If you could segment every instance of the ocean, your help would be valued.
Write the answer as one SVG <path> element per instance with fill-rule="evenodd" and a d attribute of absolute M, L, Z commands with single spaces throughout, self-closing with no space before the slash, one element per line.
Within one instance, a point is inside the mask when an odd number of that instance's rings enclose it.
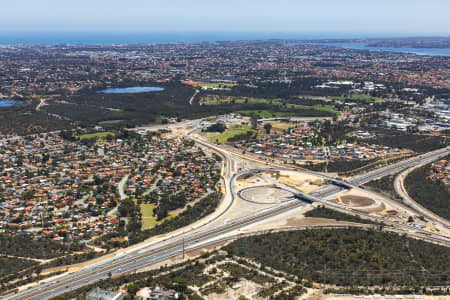
<path fill-rule="evenodd" d="M 87 45 L 110 44 L 144 44 L 167 43 L 204 42 L 241 40 L 292 39 L 313 39 L 330 38 L 330 35 L 304 34 L 271 33 L 239 32 L 153 32 L 151 33 L 0 33 L 0 45 L 29 45 L 38 44 L 42 45 L 49 44 L 82 44 Z"/>
<path fill-rule="evenodd" d="M 375 35 L 361 34 L 350 34 L 322 33 L 324 34 L 310 33 L 262 32 L 167 32 L 135 33 L 75 33 L 0 33 L 0 45 L 61 45 L 65 44 L 72 45 L 95 45 L 118 44 L 148 44 L 202 42 L 249 40 L 268 40 L 273 39 L 296 40 L 342 39 L 367 38 L 376 37 L 380 37 L 380 34 Z M 354 49 L 392 51 L 437 56 L 450 56 L 450 49 L 424 48 L 399 48 L 377 47 L 368 47 L 363 44 L 355 43 L 327 43 L 331 45 Z"/>
<path fill-rule="evenodd" d="M 297 40 L 309 39 L 311 40 L 320 39 L 343 38 L 354 38 L 363 37 L 361 34 L 348 34 L 326 33 L 321 34 L 315 33 L 297 33 L 275 32 L 225 32 L 220 31 L 216 32 L 144 32 L 92 33 L 55 33 L 0 33 L 0 45 L 29 45 L 38 44 L 42 45 L 49 44 L 83 44 L 87 45 L 106 44 L 139 44 L 162 43 L 206 42 L 221 41 L 248 40 L 288 39 Z M 371 37 L 366 35 L 365 37 Z"/>

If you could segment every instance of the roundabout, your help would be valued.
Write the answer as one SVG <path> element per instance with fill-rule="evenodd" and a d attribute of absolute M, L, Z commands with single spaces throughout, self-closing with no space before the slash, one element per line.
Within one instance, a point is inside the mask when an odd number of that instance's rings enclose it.
<path fill-rule="evenodd" d="M 311 172 L 302 170 L 288 170 L 281 168 L 272 168 L 268 169 L 256 169 L 243 171 L 239 173 L 238 179 L 240 183 L 237 187 L 237 193 L 238 198 L 246 202 L 259 205 L 275 205 L 284 203 L 298 197 L 294 190 L 297 190 L 304 195 L 308 193 L 320 189 L 326 181 L 337 182 L 340 187 L 342 181 L 335 179 L 323 174 L 312 174 Z M 366 213 L 379 213 L 385 210 L 386 207 L 381 200 L 362 189 L 349 186 L 332 198 L 324 199 L 327 203 L 349 209 L 357 210 Z"/>
<path fill-rule="evenodd" d="M 248 187 L 238 191 L 237 195 L 243 200 L 255 204 L 260 204 L 264 205 L 275 204 L 280 204 L 286 202 L 290 200 L 294 197 L 294 194 L 286 190 L 273 186 L 256 186 L 252 187 Z"/>

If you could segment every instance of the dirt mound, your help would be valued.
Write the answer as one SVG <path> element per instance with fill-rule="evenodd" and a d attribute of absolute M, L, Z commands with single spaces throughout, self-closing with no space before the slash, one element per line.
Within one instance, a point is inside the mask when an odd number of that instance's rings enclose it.
<path fill-rule="evenodd" d="M 342 204 L 347 206 L 356 207 L 366 207 L 375 204 L 375 200 L 366 197 L 354 195 L 345 195 L 339 197 L 335 199 L 329 200 L 332 202 L 338 204 Z"/>

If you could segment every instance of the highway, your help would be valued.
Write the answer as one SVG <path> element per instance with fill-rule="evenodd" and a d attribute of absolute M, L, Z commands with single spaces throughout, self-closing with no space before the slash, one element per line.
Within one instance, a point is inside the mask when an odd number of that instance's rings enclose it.
<path fill-rule="evenodd" d="M 149 264 L 180 253 L 183 246 L 187 249 L 211 240 L 238 229 L 285 212 L 305 205 L 301 202 L 294 200 L 285 205 L 272 209 L 260 212 L 250 217 L 234 221 L 216 228 L 211 229 L 183 237 L 165 245 L 144 251 L 134 251 L 124 256 L 119 257 L 82 270 L 78 272 L 61 277 L 58 281 L 54 281 L 49 284 L 34 288 L 13 296 L 7 299 L 46 299 L 79 287 L 108 277 L 109 272 L 114 275 L 126 273 Z"/>
<path fill-rule="evenodd" d="M 291 210 L 306 207 L 305 203 L 294 199 L 267 209 L 222 225 L 209 228 L 205 225 L 210 224 L 226 214 L 233 204 L 235 195 L 234 184 L 235 179 L 246 171 L 236 172 L 236 161 L 242 165 L 243 160 L 215 146 L 204 142 L 199 143 L 219 153 L 225 160 L 225 174 L 227 197 L 232 197 L 226 203 L 226 207 L 213 217 L 187 233 L 176 234 L 161 241 L 145 244 L 128 252 L 92 265 L 81 270 L 63 276 L 51 282 L 22 291 L 15 295 L 6 297 L 6 299 L 47 299 L 82 286 L 93 283 L 101 279 L 108 278 L 109 274 L 115 275 L 124 274 L 155 262 L 160 261 L 179 254 L 182 249 L 191 249 L 195 247 L 204 247 L 213 241 L 244 227 L 279 215 Z M 376 170 L 355 177 L 348 181 L 341 181 L 341 183 L 358 188 L 359 185 L 390 174 L 394 174 L 402 170 L 406 169 L 419 162 L 436 160 L 448 154 L 450 147 L 447 147 Z M 323 199 L 339 192 L 341 188 L 334 186 L 327 186 L 307 196 L 316 201 L 330 206 L 331 204 Z M 393 222 L 392 226 L 409 232 L 410 228 L 405 228 Z M 443 242 L 450 242 L 442 237 L 435 236 Z M 336 205 L 335 209 L 349 209 Z"/>
<path fill-rule="evenodd" d="M 418 164 L 408 169 L 397 175 L 394 181 L 394 187 L 397 194 L 401 196 L 404 202 L 418 212 L 428 217 L 432 221 L 440 224 L 445 227 L 450 228 L 450 222 L 444 218 L 437 215 L 433 212 L 427 209 L 412 199 L 408 194 L 404 186 L 404 180 L 409 173 L 420 167 L 425 164 Z"/>
<path fill-rule="evenodd" d="M 299 193 L 296 189 L 279 182 L 267 176 L 264 176 L 265 179 L 279 188 L 289 192 L 297 196 L 298 198 L 308 202 L 316 202 L 343 212 L 349 214 L 356 215 L 377 222 L 383 223 L 386 225 L 390 225 L 400 229 L 417 233 L 428 236 L 430 240 L 434 240 L 436 242 L 450 245 L 450 238 L 444 235 L 419 229 L 411 225 L 403 224 L 391 221 L 356 210 L 350 209 L 346 206 L 337 204 L 324 200 L 324 198 L 327 198 L 341 191 L 344 184 L 339 180 L 335 181 L 338 185 L 333 187 L 327 186 L 310 194 L 305 194 Z M 280 171 L 287 170 L 284 168 L 271 168 L 267 169 L 254 169 L 242 171 L 237 174 L 242 175 L 248 173 L 261 173 L 265 171 L 282 170 Z M 359 180 L 356 178 L 345 183 L 346 187 L 354 189 L 362 189 L 352 182 Z M 393 203 L 389 202 L 391 205 L 396 206 L 400 209 L 410 211 L 410 208 L 403 206 L 398 203 Z M 390 168 L 385 169 L 384 172 L 394 172 L 399 168 L 393 167 L 391 171 Z M 237 192 L 237 195 L 247 201 L 250 201 L 242 197 L 241 192 L 250 188 L 246 188 Z M 378 172 L 373 171 L 374 176 L 379 176 Z M 328 177 L 319 173 L 317 176 Z M 382 197 L 385 202 L 389 199 Z M 306 173 L 303 170 L 298 172 Z M 438 155 L 442 155 L 439 150 Z"/>

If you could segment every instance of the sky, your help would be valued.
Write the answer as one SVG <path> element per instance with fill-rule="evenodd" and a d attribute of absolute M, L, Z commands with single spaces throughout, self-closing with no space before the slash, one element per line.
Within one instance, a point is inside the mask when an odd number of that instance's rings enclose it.
<path fill-rule="evenodd" d="M 0 0 L 0 32 L 174 32 L 190 32 L 213 31 L 325 33 L 350 33 L 424 35 L 450 35 L 450 0 L 444 0 L 188 0 L 41 0 Z"/>

